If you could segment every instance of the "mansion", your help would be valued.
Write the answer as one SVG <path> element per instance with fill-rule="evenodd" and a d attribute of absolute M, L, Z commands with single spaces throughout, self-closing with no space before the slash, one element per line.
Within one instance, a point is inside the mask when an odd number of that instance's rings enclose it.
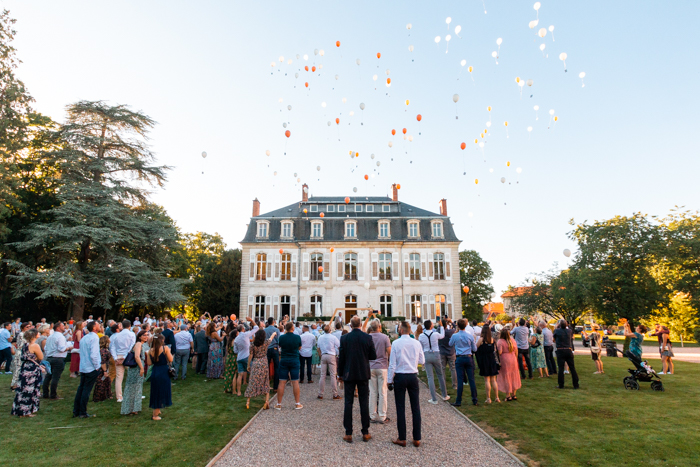
<path fill-rule="evenodd" d="M 387 317 L 402 317 L 415 321 L 447 316 L 456 319 L 462 317 L 458 248 L 461 242 L 457 238 L 447 213 L 447 201 L 440 200 L 439 214 L 399 202 L 397 185 L 392 185 L 392 197 L 309 197 L 307 184 L 303 185 L 301 201 L 261 215 L 259 200 L 253 200 L 253 214 L 242 244 L 241 302 L 239 316 L 261 318 L 289 316 L 294 320 L 303 316 L 333 316 L 341 308 L 346 321 L 354 314 L 365 316 L 369 307 Z"/>

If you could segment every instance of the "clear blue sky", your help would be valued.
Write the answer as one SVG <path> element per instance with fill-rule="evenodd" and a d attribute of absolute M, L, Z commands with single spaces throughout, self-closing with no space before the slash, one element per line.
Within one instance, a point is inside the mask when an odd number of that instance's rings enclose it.
<path fill-rule="evenodd" d="M 153 194 L 184 231 L 220 232 L 232 248 L 242 239 L 255 196 L 261 201 L 263 213 L 298 200 L 302 194 L 293 172 L 317 195 L 349 195 L 356 186 L 360 195 L 387 195 L 391 183 L 401 183 L 400 200 L 437 211 L 440 198 L 448 199 L 448 212 L 464 248 L 477 250 L 494 268 L 494 286 L 498 292 L 557 262 L 567 265 L 562 250 L 575 247 L 567 238 L 569 220 L 601 219 L 637 211 L 662 215 L 676 204 L 699 208 L 700 145 L 697 135 L 700 82 L 699 2 L 543 1 L 536 29 L 527 26 L 537 15 L 530 2 L 498 2 L 474 0 L 455 2 L 329 2 L 20 1 L 0 1 L 18 21 L 16 46 L 23 63 L 18 73 L 36 99 L 36 108 L 62 122 L 66 104 L 82 99 L 128 104 L 159 121 L 151 140 L 160 163 L 173 166 L 166 189 Z M 483 153 L 472 142 L 486 126 L 490 104 L 492 123 Z M 520 97 L 515 76 L 535 81 Z M 449 53 L 444 53 L 447 16 L 451 16 Z M 541 39 L 534 32 L 554 24 L 554 34 Z M 549 109 L 554 109 L 560 121 L 548 130 Z M 502 37 L 498 66 L 490 55 Z M 320 75 L 302 70 L 323 63 Z M 567 52 L 567 74 L 557 55 Z M 414 142 L 398 138 L 405 126 Z M 398 129 L 393 148 L 388 148 L 392 128 Z M 453 34 L 456 25 L 462 25 L 461 40 Z M 348 151 L 359 151 L 360 157 L 351 162 Z M 324 49 L 325 57 L 313 56 L 314 49 Z M 384 86 L 387 68 L 393 85 Z M 284 138 L 284 121 L 293 136 Z M 338 116 L 342 125 L 326 126 Z M 465 68 L 474 66 L 473 82 Z M 548 59 L 538 49 L 545 42 Z M 584 88 L 577 74 L 586 72 Z M 451 96 L 460 94 L 457 110 Z M 363 174 L 378 174 L 365 183 Z M 532 106 L 540 105 L 538 121 Z M 414 116 L 424 116 L 419 127 Z"/>

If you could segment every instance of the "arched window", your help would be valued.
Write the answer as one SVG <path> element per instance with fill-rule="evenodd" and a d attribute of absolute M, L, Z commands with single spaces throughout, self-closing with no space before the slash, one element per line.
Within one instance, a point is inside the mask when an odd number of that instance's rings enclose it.
<path fill-rule="evenodd" d="M 346 253 L 344 260 L 344 269 L 345 267 L 344 276 L 344 280 L 357 280 L 357 254 L 353 253 Z"/>
<path fill-rule="evenodd" d="M 267 255 L 264 253 L 259 253 L 256 258 L 256 280 L 267 280 Z"/>
<path fill-rule="evenodd" d="M 437 280 L 445 280 L 445 259 L 443 253 L 434 253 L 433 257 L 434 279 Z"/>
<path fill-rule="evenodd" d="M 260 295 L 255 297 L 254 318 L 264 320 L 265 318 L 265 297 Z"/>
<path fill-rule="evenodd" d="M 310 298 L 310 312 L 312 316 L 322 316 L 322 297 L 319 295 L 312 295 Z"/>
<path fill-rule="evenodd" d="M 323 254 L 319 253 L 312 253 L 310 256 L 311 265 L 310 276 L 310 280 L 314 281 L 318 281 L 323 280 L 323 273 L 320 269 L 323 265 Z"/>
<path fill-rule="evenodd" d="M 379 253 L 379 280 L 391 280 L 392 278 L 391 270 L 392 260 L 392 253 Z"/>
<path fill-rule="evenodd" d="M 392 317 L 392 295 L 380 295 L 380 314 L 385 317 Z"/>
<path fill-rule="evenodd" d="M 291 265 L 292 267 L 291 258 L 291 253 L 283 253 L 281 256 L 281 260 L 280 265 L 281 269 L 280 280 L 287 281 L 291 280 Z"/>

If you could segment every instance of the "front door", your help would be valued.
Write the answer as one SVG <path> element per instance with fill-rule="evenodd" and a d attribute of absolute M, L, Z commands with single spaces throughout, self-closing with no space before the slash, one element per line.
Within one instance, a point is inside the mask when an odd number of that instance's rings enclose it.
<path fill-rule="evenodd" d="M 349 323 L 351 318 L 356 314 L 357 302 L 357 297 L 354 295 L 349 295 L 345 297 L 345 323 Z"/>

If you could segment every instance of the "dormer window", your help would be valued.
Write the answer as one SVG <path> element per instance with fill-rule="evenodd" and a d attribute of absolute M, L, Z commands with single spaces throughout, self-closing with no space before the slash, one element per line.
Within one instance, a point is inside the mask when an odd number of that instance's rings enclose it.
<path fill-rule="evenodd" d="M 335 210 L 335 205 L 327 205 L 327 210 L 325 211 L 330 212 L 334 212 Z"/>
<path fill-rule="evenodd" d="M 420 236 L 419 221 L 415 220 L 412 220 L 408 221 L 408 237 L 411 238 L 417 238 Z"/>
<path fill-rule="evenodd" d="M 345 222 L 345 237 L 346 239 L 350 239 L 357 238 L 357 228 L 356 221 L 352 220 Z"/>
<path fill-rule="evenodd" d="M 369 204 L 367 205 L 366 206 L 366 212 L 374 212 L 374 205 Z"/>
<path fill-rule="evenodd" d="M 362 205 L 355 205 L 355 212 L 362 212 L 362 209 L 363 211 Z"/>
<path fill-rule="evenodd" d="M 310 205 L 309 207 L 309 211 L 312 212 L 318 212 L 318 205 Z"/>
<path fill-rule="evenodd" d="M 267 221 L 258 221 L 257 224 L 257 237 L 260 238 L 266 238 L 268 237 L 269 227 L 269 222 Z"/>
<path fill-rule="evenodd" d="M 344 205 L 338 205 L 338 212 L 346 212 L 346 206 Z"/>
<path fill-rule="evenodd" d="M 380 221 L 379 224 L 379 238 L 389 238 L 390 236 L 390 225 L 389 221 Z"/>
<path fill-rule="evenodd" d="M 312 221 L 311 228 L 312 226 L 311 237 L 313 239 L 319 239 L 323 238 L 323 222 L 321 221 Z"/>
<path fill-rule="evenodd" d="M 434 220 L 435 221 L 431 221 L 432 227 L 432 237 L 435 238 L 441 238 L 444 236 L 443 231 L 443 225 L 442 221 Z"/>
<path fill-rule="evenodd" d="M 283 221 L 281 224 L 281 237 L 284 238 L 292 238 L 293 234 L 293 223 L 290 221 Z"/>
<path fill-rule="evenodd" d="M 390 205 L 382 205 L 382 212 L 390 212 Z"/>

